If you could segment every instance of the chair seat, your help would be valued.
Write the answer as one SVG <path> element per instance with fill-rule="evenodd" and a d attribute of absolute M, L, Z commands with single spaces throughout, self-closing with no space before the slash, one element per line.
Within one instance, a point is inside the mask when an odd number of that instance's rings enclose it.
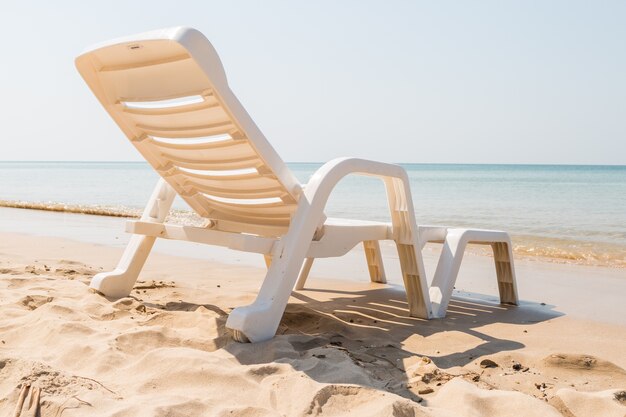
<path fill-rule="evenodd" d="M 134 234 L 177 240 L 182 240 L 200 243 L 222 246 L 235 250 L 269 255 L 272 251 L 273 245 L 280 239 L 276 238 L 217 230 L 203 227 L 189 226 L 133 220 L 126 223 L 126 232 Z M 328 218 L 323 226 L 323 233 L 319 239 L 313 241 L 306 257 L 316 258 L 335 257 L 342 256 L 362 241 L 391 239 L 391 223 L 346 219 Z"/>

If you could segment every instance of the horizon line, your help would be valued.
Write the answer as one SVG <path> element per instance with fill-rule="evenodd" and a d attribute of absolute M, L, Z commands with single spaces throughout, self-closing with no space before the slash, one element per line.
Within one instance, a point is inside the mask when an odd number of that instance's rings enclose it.
<path fill-rule="evenodd" d="M 497 163 L 491 162 L 487 163 L 473 162 L 391 162 L 389 163 L 400 165 L 488 165 L 511 166 L 576 166 L 599 167 L 626 167 L 626 163 L 620 164 L 574 163 Z M 121 164 L 128 163 L 149 164 L 145 161 L 137 160 L 129 160 L 125 161 L 117 160 L 0 160 L 0 163 L 117 163 Z M 327 162 L 319 161 L 320 162 L 302 161 L 283 161 L 287 164 L 323 164 Z"/>

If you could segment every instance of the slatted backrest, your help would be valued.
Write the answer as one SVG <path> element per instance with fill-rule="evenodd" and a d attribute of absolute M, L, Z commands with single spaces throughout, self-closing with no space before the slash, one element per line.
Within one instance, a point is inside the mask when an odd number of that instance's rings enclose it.
<path fill-rule="evenodd" d="M 95 95 L 137 149 L 153 167 L 198 214 L 213 221 L 214 227 L 223 230 L 277 236 L 286 232 L 303 188 L 274 150 L 229 88 L 221 61 L 209 41 L 197 30 L 186 28 L 172 28 L 115 40 L 92 47 L 76 59 L 77 68 Z"/>

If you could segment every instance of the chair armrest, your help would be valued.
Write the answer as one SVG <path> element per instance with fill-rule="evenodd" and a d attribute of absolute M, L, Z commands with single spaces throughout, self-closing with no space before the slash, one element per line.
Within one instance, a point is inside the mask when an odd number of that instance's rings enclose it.
<path fill-rule="evenodd" d="M 313 186 L 318 186 L 322 181 L 333 183 L 332 188 L 340 180 L 348 174 L 354 174 L 379 177 L 397 178 L 408 183 L 408 177 L 406 171 L 399 165 L 357 158 L 336 158 L 326 163 L 315 172 L 306 186 L 307 189 Z"/>

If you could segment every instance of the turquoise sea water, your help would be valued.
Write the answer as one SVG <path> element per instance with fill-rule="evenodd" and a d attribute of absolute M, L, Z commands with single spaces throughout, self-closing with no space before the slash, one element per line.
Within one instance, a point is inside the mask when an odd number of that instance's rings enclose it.
<path fill-rule="evenodd" d="M 582 262 L 626 267 L 626 166 L 498 165 L 414 164 L 402 164 L 409 174 L 418 223 L 502 229 L 512 233 L 517 253 L 545 256 Z M 158 177 L 145 162 L 0 162 L 0 205 L 10 205 L 20 201 L 24 207 L 32 207 L 34 203 L 44 203 L 40 208 L 73 206 L 72 210 L 79 211 L 89 208 L 104 214 L 122 211 L 137 212 L 146 202 Z M 327 216 L 388 220 L 384 187 L 378 180 L 366 177 L 350 176 L 340 183 L 329 203 Z M 310 163 L 290 163 L 290 167 L 303 183 L 322 165 Z M 184 202 L 176 201 L 175 209 L 188 210 Z"/>

